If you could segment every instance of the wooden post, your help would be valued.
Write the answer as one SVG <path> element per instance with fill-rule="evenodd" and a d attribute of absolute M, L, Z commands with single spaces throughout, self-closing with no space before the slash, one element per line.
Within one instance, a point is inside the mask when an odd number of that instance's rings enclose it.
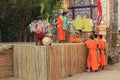
<path fill-rule="evenodd" d="M 74 8 L 72 9 L 73 19 L 75 19 L 75 9 Z"/>
<path fill-rule="evenodd" d="M 90 10 L 90 16 L 92 20 L 93 18 L 93 7 L 91 5 Z"/>

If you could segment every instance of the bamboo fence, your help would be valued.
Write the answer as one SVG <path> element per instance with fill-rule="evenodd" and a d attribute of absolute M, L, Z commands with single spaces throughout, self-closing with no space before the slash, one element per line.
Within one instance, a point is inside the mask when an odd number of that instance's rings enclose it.
<path fill-rule="evenodd" d="M 68 77 L 68 76 L 77 74 L 85 70 L 86 58 L 87 48 L 86 50 L 85 44 L 62 44 L 60 45 L 54 45 L 48 49 L 48 53 L 49 51 L 48 56 L 48 80 L 58 80 L 62 78 Z"/>
<path fill-rule="evenodd" d="M 5 45 L 14 45 L 13 48 L 14 49 L 9 49 L 4 51 L 0 51 L 0 79 L 2 78 L 11 77 L 14 73 L 15 80 L 60 80 L 71 75 L 74 75 L 79 73 L 85 70 L 86 62 L 87 51 L 86 47 L 84 43 L 73 43 L 57 44 L 53 44 L 50 46 L 35 46 L 34 43 L 9 43 Z M 107 48 L 107 52 L 108 54 L 108 50 Z M 108 55 L 107 53 L 106 57 L 107 59 L 107 55 Z M 14 69 L 13 71 L 13 67 L 14 65 Z M 108 48 L 108 43 L 107 46 Z"/>
<path fill-rule="evenodd" d="M 12 49 L 7 49 L 9 50 L 1 51 L 0 52 L 0 79 L 10 77 L 14 76 L 13 75 L 13 58 L 12 54 L 13 56 L 12 52 L 13 54 Z"/>
<path fill-rule="evenodd" d="M 15 45 L 14 48 L 14 56 L 13 54 L 14 58 L 14 74 L 15 78 L 17 78 L 19 80 L 47 80 L 47 69 L 46 65 L 47 67 L 47 63 L 46 59 L 47 61 L 46 55 L 47 57 L 46 52 L 46 47 L 42 46 L 38 46 L 26 45 L 27 46 L 21 45 Z"/>
<path fill-rule="evenodd" d="M 73 75 L 81 72 L 85 69 L 86 59 L 86 55 L 87 51 L 85 45 L 86 44 L 76 44 L 78 43 L 72 44 L 72 43 L 70 44 L 54 44 L 51 46 L 43 46 L 25 45 L 14 45 L 14 72 L 15 78 L 17 78 L 19 80 L 59 80 L 63 78 L 70 76 L 68 75 Z"/>

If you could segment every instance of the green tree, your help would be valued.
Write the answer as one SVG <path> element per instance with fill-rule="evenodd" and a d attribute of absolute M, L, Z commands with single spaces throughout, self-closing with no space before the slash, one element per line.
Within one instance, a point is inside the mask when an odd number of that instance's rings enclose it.
<path fill-rule="evenodd" d="M 48 13 L 49 15 L 49 19 L 54 19 L 54 17 L 53 10 L 57 7 L 60 7 L 61 4 L 59 4 L 59 6 L 57 4 L 57 3 L 62 0 L 1 0 L 0 5 L 0 16 L 1 14 L 0 19 L 0 40 L 7 42 L 22 41 L 30 41 L 34 40 L 33 34 L 29 32 L 28 25 L 34 20 L 40 17 L 44 19 L 48 17 Z M 43 13 L 40 13 L 40 10 L 43 9 L 39 6 L 43 3 L 44 3 L 44 8 Z"/>

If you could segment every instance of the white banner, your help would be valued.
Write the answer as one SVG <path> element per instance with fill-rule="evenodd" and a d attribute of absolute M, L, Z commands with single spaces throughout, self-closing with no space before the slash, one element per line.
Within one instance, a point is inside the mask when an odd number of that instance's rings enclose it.
<path fill-rule="evenodd" d="M 109 27 L 110 25 L 110 13 L 109 0 L 101 0 L 102 10 L 103 19 L 106 26 Z"/>

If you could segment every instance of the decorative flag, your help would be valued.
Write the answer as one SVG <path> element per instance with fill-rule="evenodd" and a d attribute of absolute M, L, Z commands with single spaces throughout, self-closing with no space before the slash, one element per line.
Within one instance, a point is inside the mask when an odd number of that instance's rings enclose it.
<path fill-rule="evenodd" d="M 102 12 L 101 1 L 99 0 L 97 2 L 97 21 L 99 26 L 102 20 Z"/>
<path fill-rule="evenodd" d="M 41 3 L 40 6 L 41 10 L 40 8 L 40 13 L 42 14 L 44 10 L 44 3 Z"/>

